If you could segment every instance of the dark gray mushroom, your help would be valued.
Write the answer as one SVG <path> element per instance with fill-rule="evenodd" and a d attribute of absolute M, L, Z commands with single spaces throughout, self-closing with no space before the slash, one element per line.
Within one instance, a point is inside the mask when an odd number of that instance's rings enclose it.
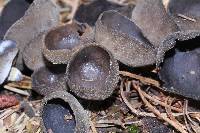
<path fill-rule="evenodd" d="M 25 12 L 28 8 L 30 4 L 27 1 L 23 0 L 13 0 L 9 1 L 3 9 L 3 10 L 0 17 L 0 39 L 3 39 L 4 35 L 11 25 L 13 24 L 24 15 Z"/>
<path fill-rule="evenodd" d="M 156 53 L 156 52 L 153 47 L 149 42 L 143 35 L 138 27 L 131 20 L 115 11 L 105 11 L 104 13 L 100 15 L 99 19 L 97 21 L 95 29 L 95 40 L 101 45 L 105 47 L 112 52 L 115 58 L 121 62 L 127 65 L 135 67 L 149 65 L 155 63 Z"/>
<path fill-rule="evenodd" d="M 164 89 L 169 92 L 171 92 L 187 97 L 198 100 L 200 100 L 200 48 L 199 44 L 200 42 L 200 38 L 193 40 L 184 41 L 184 45 L 183 42 L 176 42 L 178 43 L 176 47 L 170 51 L 168 51 L 165 58 L 160 70 L 159 75 L 161 79 L 164 83 Z M 196 44 L 196 47 L 194 47 L 194 44 Z"/>
<path fill-rule="evenodd" d="M 196 100 L 200 100 L 200 90 L 199 86 L 200 80 L 200 69 L 199 71 L 200 63 L 199 57 L 200 45 L 199 46 L 200 38 L 199 40 L 200 32 L 200 27 L 198 23 L 199 23 L 200 17 L 198 13 L 199 12 L 198 7 L 200 7 L 200 2 L 197 0 L 185 1 L 187 0 L 177 0 L 179 1 L 170 0 L 169 5 L 168 3 L 167 10 L 170 15 L 171 15 L 178 26 L 180 30 L 178 34 L 178 36 L 176 36 L 176 43 L 172 43 L 174 44 L 169 48 L 173 48 L 172 50 L 166 51 L 165 50 L 166 53 L 165 58 L 163 64 L 159 67 L 161 67 L 161 72 L 160 70 L 159 75 L 161 79 L 164 83 L 164 88 L 166 91 L 175 93 L 181 95 L 185 97 L 191 98 Z"/>
<path fill-rule="evenodd" d="M 54 63 L 60 64 L 62 63 L 66 63 L 69 59 L 70 54 L 72 49 L 73 49 L 79 45 L 80 45 L 80 40 L 79 31 L 81 31 L 81 30 L 78 24 L 74 23 L 72 24 L 70 24 L 62 26 L 56 27 L 50 30 L 46 35 L 43 40 L 43 51 L 44 55 L 47 59 L 48 60 Z"/>
<path fill-rule="evenodd" d="M 64 78 L 65 72 L 66 67 L 62 65 L 55 65 L 57 66 L 42 67 L 37 70 L 35 70 L 31 77 L 32 79 L 32 89 L 38 93 L 45 96 L 52 92 L 59 90 L 67 90 L 65 80 Z"/>
<path fill-rule="evenodd" d="M 170 49 L 174 46 L 179 35 L 179 29 L 178 27 L 170 15 L 168 15 L 161 0 L 140 0 L 142 1 L 138 1 L 138 2 L 132 13 L 132 19 L 141 30 L 144 35 L 151 43 L 153 45 L 157 52 L 157 63 L 159 64 L 163 59 L 165 52 Z"/>
<path fill-rule="evenodd" d="M 8 39 L 15 40 L 17 44 L 17 48 L 19 48 L 20 52 L 18 56 L 17 62 L 16 66 L 21 70 L 23 69 L 23 65 L 22 54 L 21 52 L 23 52 L 24 48 L 27 44 L 41 33 L 46 31 L 55 26 L 58 25 L 59 21 L 59 11 L 57 6 L 50 0 L 34 0 L 27 11 L 26 11 L 24 16 L 11 26 L 6 33 L 4 37 L 6 39 Z"/>
<path fill-rule="evenodd" d="M 81 24 L 78 24 L 74 22 L 74 23 L 56 27 L 50 30 L 46 35 L 43 40 L 43 45 L 44 45 L 43 49 L 43 53 L 46 58 L 51 62 L 57 64 L 67 64 L 67 63 L 72 52 L 75 48 L 82 44 L 84 44 L 84 41 L 94 40 L 92 39 L 93 37 L 92 32 L 93 30 L 86 26 Z"/>
<path fill-rule="evenodd" d="M 41 122 L 43 130 L 44 133 L 50 133 L 48 132 L 59 133 L 89 133 L 90 131 L 90 123 L 89 116 L 75 97 L 68 93 L 63 91 L 58 91 L 52 93 L 44 98 L 43 103 L 41 114 L 42 120 Z"/>
<path fill-rule="evenodd" d="M 170 0 L 168 5 L 167 8 L 169 14 L 172 15 L 175 21 L 181 30 L 187 32 L 192 32 L 199 31 L 200 29 L 200 1 L 198 0 Z"/>
<path fill-rule="evenodd" d="M 68 64 L 67 69 L 66 76 L 67 74 L 67 82 L 70 88 L 70 90 L 78 96 L 85 99 L 92 100 L 103 100 L 107 98 L 112 94 L 114 90 L 117 85 L 119 77 L 119 67 L 117 61 L 116 61 L 111 53 L 103 47 L 97 45 L 92 43 L 91 43 L 86 46 L 78 49 L 72 56 Z"/>
<path fill-rule="evenodd" d="M 200 10 L 199 11 L 200 5 L 200 1 L 196 0 L 189 0 L 191 1 L 184 0 L 180 0 L 174 1 L 176 0 L 170 0 L 168 6 L 167 10 L 168 12 L 173 18 L 176 23 L 180 29 L 180 34 L 178 38 L 177 39 L 184 42 L 186 40 L 198 38 L 200 35 L 200 14 L 199 16 Z"/>
<path fill-rule="evenodd" d="M 41 39 L 45 38 L 42 36 L 45 36 L 45 33 L 42 33 L 38 35 L 39 36 L 35 38 L 26 45 L 22 54 L 23 54 L 23 59 L 25 64 L 29 69 L 33 71 L 39 69 L 41 67 L 45 66 L 46 61 L 47 62 L 43 56 L 42 51 L 43 44 L 42 46 L 43 40 Z"/>
<path fill-rule="evenodd" d="M 18 52 L 18 49 L 16 47 L 16 43 L 14 41 L 8 40 L 2 40 L 4 41 L 0 41 L 0 86 L 3 83 L 8 76 L 12 66 L 14 60 Z"/>
<path fill-rule="evenodd" d="M 134 7 L 133 5 L 120 5 L 116 3 L 111 2 L 106 0 L 96 0 L 89 3 L 83 4 L 81 4 L 75 14 L 74 19 L 82 23 L 86 23 L 90 25 L 90 26 L 94 26 L 96 21 L 101 13 L 105 11 L 111 10 L 115 10 L 121 13 L 126 16 L 131 17 L 131 13 Z"/>

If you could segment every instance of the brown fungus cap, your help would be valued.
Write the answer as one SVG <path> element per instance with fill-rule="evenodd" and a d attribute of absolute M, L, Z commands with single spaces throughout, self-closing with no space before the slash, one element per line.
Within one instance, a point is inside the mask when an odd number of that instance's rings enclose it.
<path fill-rule="evenodd" d="M 75 48 L 84 43 L 82 43 L 83 39 L 85 42 L 88 38 L 89 41 L 92 36 L 93 36 L 91 32 L 94 31 L 88 27 L 84 25 L 78 24 L 74 22 L 74 23 L 56 27 L 50 30 L 43 39 L 43 53 L 46 58 L 51 62 L 55 64 L 67 64 L 67 63 L 72 52 Z"/>
<path fill-rule="evenodd" d="M 179 35 L 179 29 L 178 27 L 171 16 L 167 13 L 162 2 L 162 0 L 139 0 L 132 13 L 132 21 L 134 21 L 138 26 L 141 30 L 145 37 L 149 40 L 156 50 L 157 52 L 157 64 L 159 64 L 163 59 L 165 52 L 172 48 L 174 46 Z"/>
<path fill-rule="evenodd" d="M 132 13 L 132 19 L 138 26 L 142 31 L 142 32 L 147 39 L 153 44 L 155 48 L 158 48 L 161 44 L 162 42 L 167 36 L 176 32 L 179 30 L 176 24 L 173 20 L 167 13 L 162 2 L 162 0 L 139 0 Z"/>
<path fill-rule="evenodd" d="M 190 40 L 184 41 L 179 41 L 176 47 L 173 49 L 167 52 L 163 64 L 161 65 L 161 69 L 159 73 L 160 78 L 164 83 L 164 88 L 166 91 L 178 94 L 182 96 L 197 100 L 200 100 L 200 44 L 199 46 L 200 41 L 200 37 L 198 37 L 198 38 Z"/>
<path fill-rule="evenodd" d="M 46 67 L 42 67 L 34 71 L 34 72 L 31 77 L 32 79 L 32 89 L 38 93 L 45 96 L 52 92 L 59 90 L 67 90 L 66 85 L 66 83 L 64 77 L 65 73 L 65 69 L 66 67 L 62 65 L 54 65 L 56 66 Z"/>
<path fill-rule="evenodd" d="M 5 40 L 1 41 L 0 39 L 0 85 L 5 81 L 8 76 L 12 66 L 14 60 L 18 52 L 18 49 L 16 47 L 16 42 L 9 40 Z"/>
<path fill-rule="evenodd" d="M 200 1 L 198 0 L 170 0 L 168 5 L 167 8 L 168 13 L 171 15 L 178 26 L 180 30 L 179 37 L 177 37 L 178 40 L 183 41 L 198 38 L 200 35 L 200 14 L 199 16 L 200 10 Z"/>
<path fill-rule="evenodd" d="M 112 52 L 115 58 L 121 62 L 127 65 L 134 67 L 149 65 L 155 63 L 156 56 L 156 52 L 152 45 L 149 42 L 143 35 L 138 27 L 131 20 L 115 11 L 105 11 L 105 12 L 101 14 L 96 23 L 95 32 L 95 40 L 101 45 L 105 47 Z"/>
<path fill-rule="evenodd" d="M 87 45 L 87 46 L 79 48 L 72 56 L 68 64 L 66 73 L 67 75 L 67 82 L 70 88 L 70 90 L 78 96 L 84 99 L 93 100 L 103 100 L 111 96 L 114 90 L 117 85 L 119 78 L 119 67 L 117 61 L 110 52 L 103 47 L 93 43 L 91 43 Z"/>
<path fill-rule="evenodd" d="M 46 34 L 44 33 L 40 33 L 38 37 L 34 38 L 30 43 L 25 46 L 24 51 L 22 54 L 23 54 L 23 59 L 25 64 L 29 69 L 33 71 L 39 69 L 41 67 L 45 66 L 45 62 L 47 62 L 44 57 L 42 53 L 42 42 L 43 36 Z"/>
<path fill-rule="evenodd" d="M 86 112 L 76 98 L 72 95 L 64 91 L 57 91 L 50 94 L 43 99 L 43 103 L 41 113 L 42 120 L 41 122 L 43 130 L 44 133 L 49 133 L 47 132 L 51 131 L 54 133 L 90 133 L 90 126 L 89 113 Z"/>
<path fill-rule="evenodd" d="M 199 32 L 200 28 L 200 1 L 198 0 L 169 0 L 168 8 L 167 9 L 169 13 L 169 14 L 173 16 L 175 21 L 182 31 L 189 31 L 194 30 L 194 31 L 198 30 Z"/>
<path fill-rule="evenodd" d="M 15 40 L 17 44 L 17 48 L 19 48 L 20 52 L 18 56 L 17 63 L 17 67 L 22 70 L 23 68 L 22 51 L 23 53 L 24 48 L 27 44 L 41 33 L 46 31 L 55 26 L 58 25 L 59 21 L 59 11 L 57 6 L 50 0 L 34 0 L 27 11 L 26 11 L 24 16 L 11 26 L 6 33 L 4 37 L 6 39 L 8 39 Z"/>
<path fill-rule="evenodd" d="M 174 38 L 180 41 L 194 40 L 200 36 L 200 15 L 199 17 L 200 9 L 200 1 L 198 0 L 169 0 L 169 2 L 167 6 L 167 12 L 173 19 L 179 28 L 179 32 L 177 33 L 176 31 Z M 158 57 L 160 55 L 160 58 L 162 54 L 160 54 L 161 53 L 165 53 L 166 51 L 172 48 L 177 44 L 175 43 L 171 43 L 169 49 L 166 49 L 162 47 L 158 49 Z M 160 52 L 160 51 L 164 51 L 165 52 Z M 168 44 L 170 44 L 169 42 Z M 163 55 L 162 57 L 164 57 Z"/>
<path fill-rule="evenodd" d="M 6 32 L 12 24 L 13 24 L 24 15 L 25 12 L 28 8 L 30 4 L 25 0 L 12 0 L 8 2 L 3 9 L 0 16 L 0 39 L 4 39 L 3 38 Z"/>
<path fill-rule="evenodd" d="M 94 26 L 96 21 L 101 13 L 105 11 L 111 10 L 115 10 L 119 12 L 128 17 L 131 17 L 131 13 L 134 7 L 133 5 L 120 5 L 116 3 L 111 2 L 106 0 L 95 0 L 88 3 L 85 3 L 81 4 L 75 14 L 74 19 L 82 23 L 86 23 L 90 25 L 90 26 Z"/>

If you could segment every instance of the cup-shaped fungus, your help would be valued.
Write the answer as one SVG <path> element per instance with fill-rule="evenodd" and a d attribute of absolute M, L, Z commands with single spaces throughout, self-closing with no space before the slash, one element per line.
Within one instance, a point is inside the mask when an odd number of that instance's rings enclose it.
<path fill-rule="evenodd" d="M 200 30 L 200 1 L 198 0 L 169 0 L 168 8 L 167 9 L 169 13 L 170 14 L 172 15 L 175 21 L 181 30 L 187 32 L 194 32 L 193 34 L 195 35 L 195 30 L 196 32 Z"/>
<path fill-rule="evenodd" d="M 59 90 L 65 90 L 66 88 L 66 84 L 64 79 L 65 71 L 65 67 L 58 65 L 59 66 L 55 65 L 57 66 L 45 67 L 45 66 L 38 69 L 34 71 L 34 72 L 31 77 L 32 79 L 32 89 L 38 93 L 45 96 L 52 92 Z"/>
<path fill-rule="evenodd" d="M 34 0 L 33 2 L 25 13 L 25 15 L 13 24 L 7 31 L 4 37 L 4 39 L 8 39 L 16 41 L 17 45 L 17 48 L 20 50 L 17 58 L 16 67 L 21 70 L 23 70 L 24 66 L 23 62 L 22 53 L 23 52 L 25 47 L 28 43 L 39 35 L 39 34 L 47 31 L 53 27 L 55 27 L 59 22 L 59 9 L 52 0 Z"/>
<path fill-rule="evenodd" d="M 71 23 L 73 24 L 69 24 L 62 26 L 56 27 L 48 32 L 46 36 L 44 37 L 43 42 L 44 40 L 43 45 L 44 45 L 43 52 L 44 55 L 50 62 L 58 64 L 66 64 L 68 61 L 72 51 L 81 44 L 81 37 L 84 33 L 85 28 L 84 25 L 80 25 L 76 23 Z"/>
<path fill-rule="evenodd" d="M 47 96 L 43 99 L 43 104 L 41 112 L 42 118 L 41 125 L 42 123 L 43 132 L 48 133 L 50 132 L 55 133 L 88 133 L 90 132 L 89 115 L 83 108 L 76 98 L 72 95 L 64 91 L 56 91 Z"/>
<path fill-rule="evenodd" d="M 161 71 L 160 69 L 159 75 L 161 79 L 164 83 L 164 89 L 167 91 L 171 92 L 190 98 L 197 100 L 200 100 L 200 49 L 199 42 L 200 44 L 200 39 L 198 36 L 198 38 L 185 41 L 177 41 L 176 47 L 170 51 L 167 52 L 163 63 L 161 66 Z"/>
<path fill-rule="evenodd" d="M 28 8 L 30 4 L 25 0 L 14 0 L 10 1 L 6 4 L 1 13 L 0 20 L 0 39 L 3 39 L 3 37 L 6 32 L 9 28 L 13 24 L 24 15 L 25 12 Z"/>
<path fill-rule="evenodd" d="M 178 38 L 180 29 L 179 28 L 176 24 L 173 19 L 167 12 L 161 0 L 140 0 L 134 9 L 132 13 L 132 19 L 141 30 L 145 37 L 149 40 L 156 50 L 157 54 L 157 58 L 156 60 L 158 65 L 161 61 L 162 62 L 165 52 L 172 48 L 176 43 L 176 39 Z"/>
<path fill-rule="evenodd" d="M 107 48 L 108 50 L 112 52 L 115 58 L 121 62 L 127 65 L 135 67 L 136 66 L 142 66 L 149 65 L 155 63 L 156 52 L 155 51 L 152 46 L 149 42 L 143 35 L 138 27 L 131 20 L 115 11 L 105 11 L 105 12 L 101 14 L 96 23 L 95 40 L 101 45 Z"/>
<path fill-rule="evenodd" d="M 200 81 L 200 69 L 199 71 L 200 63 L 200 59 L 199 61 L 200 55 L 200 48 L 199 44 L 200 40 L 200 28 L 199 23 L 200 19 L 199 12 L 198 8 L 200 7 L 200 2 L 197 0 L 193 0 L 189 1 L 185 0 L 180 0 L 176 1 L 174 0 L 170 0 L 168 5 L 167 8 L 168 13 L 171 15 L 178 26 L 180 30 L 177 37 L 178 41 L 172 45 L 172 47 L 176 47 L 175 48 L 167 52 L 163 63 L 161 66 L 161 70 L 159 74 L 161 79 L 165 82 L 164 83 L 165 90 L 171 92 L 187 97 L 198 100 L 200 100 L 200 87 L 199 89 Z"/>
<path fill-rule="evenodd" d="M 119 76 L 119 67 L 117 61 L 110 52 L 103 47 L 102 47 L 92 43 L 84 47 L 79 48 L 73 55 L 68 64 L 67 69 L 66 76 L 67 74 L 67 82 L 70 88 L 70 90 L 78 96 L 84 99 L 93 100 L 103 100 L 109 97 L 113 92 L 118 82 Z"/>
<path fill-rule="evenodd" d="M 3 83 L 8 76 L 12 66 L 13 62 L 13 61 L 15 58 L 18 52 L 18 49 L 16 47 L 16 43 L 14 41 L 8 40 L 2 40 L 4 41 L 0 41 L 0 86 Z"/>
<path fill-rule="evenodd" d="M 120 5 L 116 3 L 106 0 L 96 0 L 88 3 L 82 4 L 81 4 L 75 14 L 74 19 L 82 23 L 86 23 L 90 25 L 90 26 L 94 26 L 96 21 L 101 13 L 105 11 L 111 10 L 115 10 L 129 17 L 131 17 L 131 13 L 134 7 L 133 5 Z"/>
<path fill-rule="evenodd" d="M 44 57 L 43 58 L 42 49 L 42 41 L 43 37 L 45 34 L 46 33 L 42 33 L 38 35 L 38 36 L 25 46 L 24 51 L 22 54 L 23 54 L 23 59 L 25 64 L 29 69 L 34 71 L 35 70 L 39 69 L 41 67 L 45 66 L 46 61 Z"/>

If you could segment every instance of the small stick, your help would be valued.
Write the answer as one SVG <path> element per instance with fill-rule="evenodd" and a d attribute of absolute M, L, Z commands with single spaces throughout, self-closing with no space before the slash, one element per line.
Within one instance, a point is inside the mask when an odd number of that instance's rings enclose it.
<path fill-rule="evenodd" d="M 144 96 L 145 97 L 150 100 L 157 103 L 162 106 L 165 107 L 169 107 L 173 110 L 178 112 L 182 112 L 182 109 L 177 108 L 169 105 L 165 103 L 160 101 L 157 99 L 152 97 L 143 91 L 142 93 Z"/>
<path fill-rule="evenodd" d="M 90 119 L 90 124 L 92 132 L 93 133 L 98 133 L 94 124 Z"/>
<path fill-rule="evenodd" d="M 190 133 L 192 133 L 192 131 L 189 123 L 188 122 L 187 118 L 185 117 L 187 117 L 186 114 L 186 102 L 184 102 L 184 108 L 183 113 L 184 113 L 183 117 L 185 122 L 186 128 Z"/>
<path fill-rule="evenodd" d="M 104 126 L 102 127 L 111 126 L 116 126 L 114 125 L 120 126 L 125 129 L 126 128 L 125 125 L 140 124 L 141 123 L 140 119 L 139 121 L 135 121 L 125 122 L 124 123 L 119 120 L 100 120 L 96 122 L 96 124 L 100 124 L 95 127 L 100 127 Z"/>
<path fill-rule="evenodd" d="M 182 124 L 178 123 L 177 123 L 173 121 L 166 117 L 162 116 L 160 112 L 146 100 L 146 99 L 142 94 L 142 92 L 139 86 L 134 85 L 134 87 L 138 92 L 142 100 L 149 109 L 160 118 L 166 121 L 167 122 L 172 126 L 182 133 L 187 133 L 187 130 L 186 132 L 184 126 L 179 126 Z"/>
<path fill-rule="evenodd" d="M 165 109 L 168 116 L 171 120 L 178 122 L 175 118 L 172 113 L 172 106 L 171 105 L 173 101 L 173 99 L 172 99 L 168 96 L 165 101 L 165 105 L 166 103 L 168 106 L 165 106 Z M 168 105 L 168 101 L 169 101 L 169 105 Z"/>
<path fill-rule="evenodd" d="M 187 16 L 186 16 L 182 14 L 177 14 L 177 16 L 181 17 L 187 20 L 194 22 L 196 22 L 196 20 Z"/>
<path fill-rule="evenodd" d="M 5 111 L 5 112 L 0 115 L 0 119 L 4 119 L 13 114 L 16 110 L 10 109 L 8 110 Z"/>
<path fill-rule="evenodd" d="M 150 116 L 146 113 L 140 112 L 134 108 L 132 106 L 126 98 L 124 94 L 123 87 L 123 83 L 121 82 L 120 88 L 120 92 L 122 99 L 127 106 L 131 111 L 133 113 L 138 116 Z"/>
<path fill-rule="evenodd" d="M 120 126 L 125 129 L 125 124 L 119 120 L 99 120 L 99 121 L 95 123 L 100 124 L 108 124 L 111 125 L 109 124 L 116 125 Z"/>
<path fill-rule="evenodd" d="M 161 84 L 157 81 L 150 78 L 145 77 L 141 76 L 128 72 L 124 71 L 120 71 L 120 74 L 124 76 L 126 76 L 139 80 L 143 83 L 154 85 L 154 86 L 159 87 L 160 85 Z"/>
<path fill-rule="evenodd" d="M 31 85 L 31 81 L 30 83 L 26 82 L 25 82 L 19 81 L 21 82 L 16 82 L 8 83 L 7 85 L 11 87 L 18 88 L 26 89 L 31 90 L 32 89 Z"/>
<path fill-rule="evenodd" d="M 22 95 L 29 96 L 31 95 L 26 91 L 21 90 L 13 87 L 11 87 L 7 85 L 5 85 L 4 88 L 11 91 L 15 92 Z"/>

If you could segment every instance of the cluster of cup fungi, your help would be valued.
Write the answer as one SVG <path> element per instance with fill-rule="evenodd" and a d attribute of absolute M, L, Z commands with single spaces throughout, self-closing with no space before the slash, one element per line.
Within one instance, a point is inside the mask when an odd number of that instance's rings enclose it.
<path fill-rule="evenodd" d="M 138 67 L 142 67 L 156 64 L 160 70 L 158 74 L 163 83 L 163 90 L 172 93 L 196 100 L 200 100 L 200 8 L 200 0 L 170 0 L 166 8 L 160 0 L 142 0 L 137 2 L 136 6 L 129 7 L 117 5 L 103 0 L 103 4 L 98 5 L 99 1 L 81 7 L 74 16 L 75 20 L 70 24 L 59 26 L 59 11 L 52 1 L 42 0 L 35 0 L 30 6 L 23 17 L 21 18 L 9 28 L 4 37 L 4 41 L 0 41 L 0 59 L 0 67 L 6 66 L 11 67 L 13 61 L 16 55 L 15 64 L 19 69 L 23 69 L 22 61 L 30 70 L 34 71 L 32 75 L 32 89 L 44 96 L 42 111 L 41 110 L 42 126 L 45 133 L 51 130 L 56 133 L 63 132 L 69 132 L 88 133 L 90 129 L 89 114 L 82 106 L 77 99 L 77 97 L 85 100 L 94 101 L 99 101 L 104 100 L 110 97 L 117 86 L 119 81 L 119 62 L 133 68 Z M 102 9 L 94 15 L 90 15 L 95 9 Z M 5 73 L 9 74 L 9 69 L 6 69 Z M 106 8 L 97 7 L 102 5 Z"/>

